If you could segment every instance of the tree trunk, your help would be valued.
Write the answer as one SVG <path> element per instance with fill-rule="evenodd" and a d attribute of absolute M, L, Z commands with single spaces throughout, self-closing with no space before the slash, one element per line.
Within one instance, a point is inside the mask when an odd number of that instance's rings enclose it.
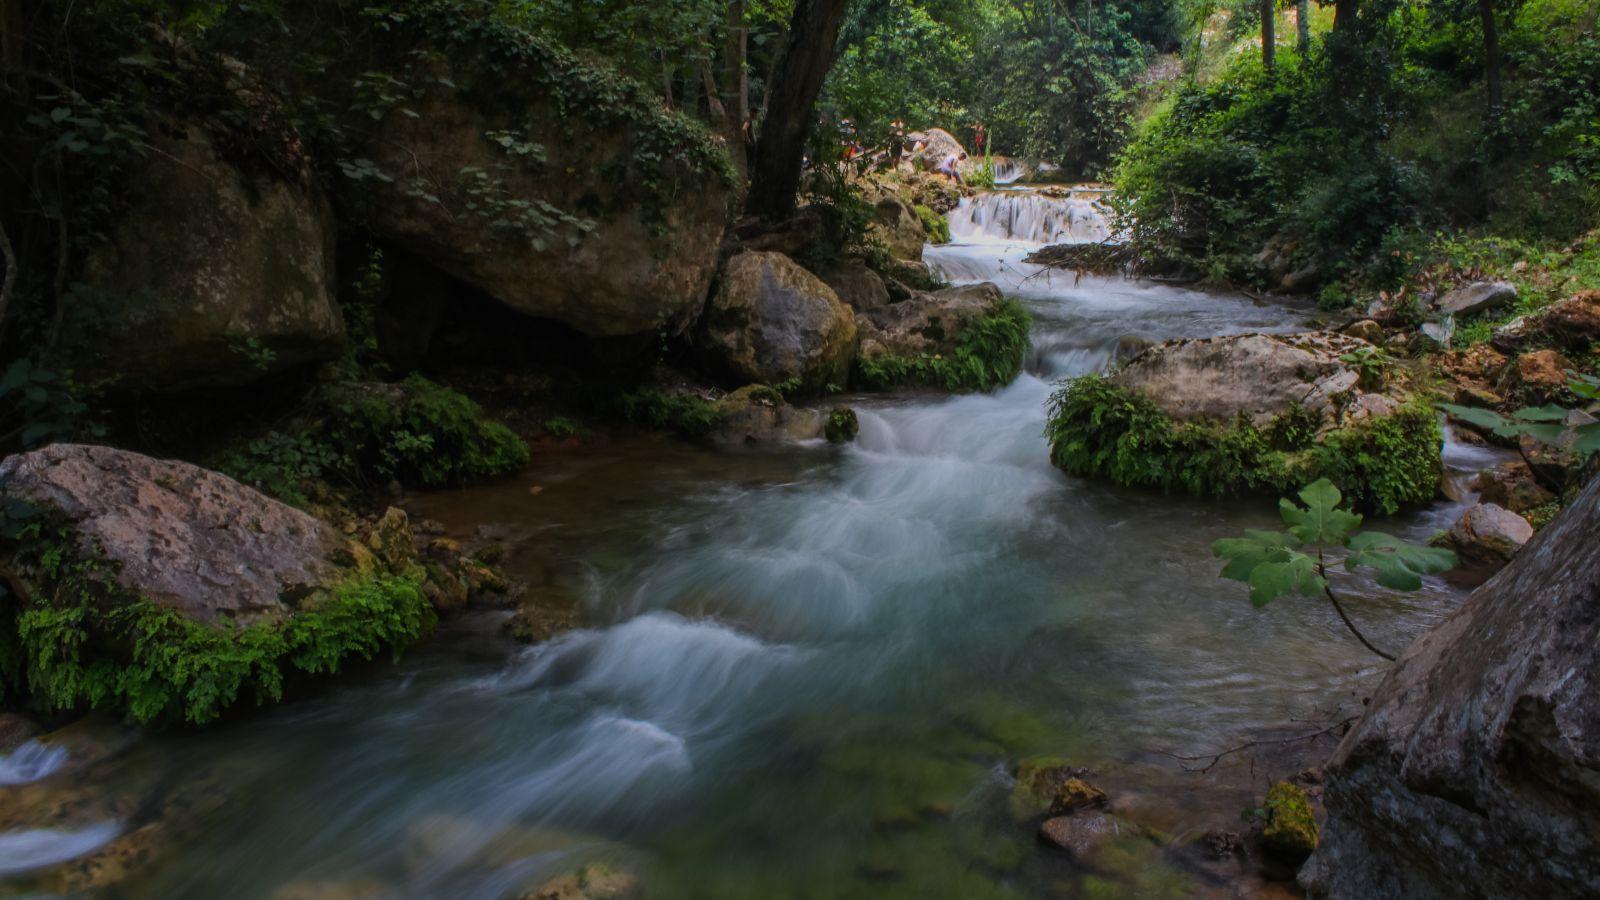
<path fill-rule="evenodd" d="M 794 210 L 807 134 L 812 124 L 813 107 L 834 60 L 834 48 L 849 0 L 797 0 L 790 27 L 778 52 L 769 81 L 769 98 L 757 143 L 747 212 L 774 220 L 785 218 Z"/>
<path fill-rule="evenodd" d="M 1263 65 L 1266 71 L 1272 72 L 1275 67 L 1276 34 L 1275 29 L 1275 0 L 1260 0 L 1262 53 Z"/>
<path fill-rule="evenodd" d="M 747 67 L 748 49 L 748 29 L 745 25 L 745 0 L 732 0 L 729 4 L 723 55 L 724 76 L 722 82 L 724 90 L 724 105 L 737 117 L 736 124 L 741 127 L 749 120 L 749 84 Z"/>
<path fill-rule="evenodd" d="M 1493 5 L 1493 0 L 1477 0 L 1482 23 L 1490 119 L 1496 119 L 1500 116 L 1503 102 L 1500 56 L 1498 42 L 1498 34 Z"/>
<path fill-rule="evenodd" d="M 1310 0 L 1298 0 L 1296 10 L 1297 51 L 1302 58 L 1308 57 L 1310 52 Z"/>
<path fill-rule="evenodd" d="M 1333 28 L 1335 32 L 1344 33 L 1353 30 L 1356 24 L 1359 0 L 1335 0 L 1335 16 Z"/>

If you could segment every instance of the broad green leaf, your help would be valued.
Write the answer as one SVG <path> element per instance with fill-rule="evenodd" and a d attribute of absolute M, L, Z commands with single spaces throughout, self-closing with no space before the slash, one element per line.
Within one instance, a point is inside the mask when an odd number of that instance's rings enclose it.
<path fill-rule="evenodd" d="M 1332 482 L 1324 478 L 1304 488 L 1299 494 L 1306 507 L 1300 508 L 1286 498 L 1280 501 L 1280 511 L 1284 521 L 1291 526 L 1290 532 L 1303 543 L 1312 544 L 1341 545 L 1362 521 L 1362 516 L 1338 508 L 1343 496 Z"/>
<path fill-rule="evenodd" d="M 1562 425 L 1540 424 L 1519 425 L 1515 431 L 1520 434 L 1525 434 L 1543 443 L 1550 444 L 1557 444 L 1563 439 L 1566 433 L 1566 428 Z"/>
<path fill-rule="evenodd" d="M 1540 407 L 1521 408 L 1514 413 L 1514 418 L 1529 422 L 1564 422 L 1570 412 L 1565 408 L 1551 404 Z"/>
<path fill-rule="evenodd" d="M 1262 607 L 1278 597 L 1296 590 L 1309 597 L 1324 588 L 1325 582 L 1317 573 L 1315 561 L 1305 554 L 1283 550 L 1287 558 L 1282 561 L 1265 562 L 1255 567 L 1249 578 L 1251 602 L 1258 607 Z"/>
<path fill-rule="evenodd" d="M 1455 567 L 1457 561 L 1454 553 L 1448 550 L 1407 543 L 1391 535 L 1380 532 L 1364 532 L 1352 538 L 1349 545 L 1354 552 L 1345 560 L 1346 569 L 1353 571 L 1360 567 L 1369 567 L 1377 570 L 1377 580 L 1382 585 L 1393 589 L 1411 591 L 1422 588 L 1422 575 L 1441 573 Z"/>
<path fill-rule="evenodd" d="M 1499 433 L 1511 427 L 1511 423 L 1504 417 L 1499 414 L 1487 409 L 1468 407 L 1451 404 L 1442 404 L 1441 408 L 1455 418 L 1472 425 Z M 1502 436 L 1510 436 L 1508 433 Z"/>
<path fill-rule="evenodd" d="M 1212 547 L 1213 555 L 1229 560 L 1221 573 L 1222 577 L 1247 583 L 1254 568 L 1264 562 L 1285 560 L 1292 549 L 1301 545 L 1297 538 L 1286 532 L 1274 532 L 1247 530 L 1244 538 L 1228 538 L 1215 541 Z"/>
<path fill-rule="evenodd" d="M 1580 456 L 1586 456 L 1600 451 L 1600 422 L 1575 427 L 1576 438 L 1571 449 Z"/>

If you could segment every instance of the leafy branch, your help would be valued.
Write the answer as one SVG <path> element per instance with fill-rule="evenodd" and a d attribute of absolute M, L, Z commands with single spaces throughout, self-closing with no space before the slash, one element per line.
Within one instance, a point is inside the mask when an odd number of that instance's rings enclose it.
<path fill-rule="evenodd" d="M 1247 530 L 1244 537 L 1220 539 L 1213 544 L 1213 555 L 1227 560 L 1221 576 L 1249 584 L 1251 601 L 1259 608 L 1284 595 L 1295 592 L 1308 596 L 1325 595 L 1350 632 L 1368 649 L 1387 660 L 1395 659 L 1368 640 L 1349 617 L 1327 578 L 1329 551 L 1341 549 L 1352 551 L 1343 559 L 1346 570 L 1374 569 L 1378 583 L 1394 590 L 1414 591 L 1423 587 L 1422 575 L 1444 573 L 1456 565 L 1455 555 L 1447 550 L 1411 544 L 1380 531 L 1357 532 L 1363 516 L 1339 507 L 1343 496 L 1329 480 L 1321 479 L 1298 492 L 1304 507 L 1287 498 L 1280 500 L 1280 512 L 1289 529 L 1281 532 Z"/>
<path fill-rule="evenodd" d="M 1452 416 L 1501 437 L 1511 438 L 1525 435 L 1548 445 L 1565 447 L 1582 458 L 1600 451 L 1600 422 L 1567 424 L 1573 411 L 1555 404 L 1523 408 L 1506 415 L 1482 408 L 1445 404 L 1441 407 Z M 1583 400 L 1600 401 L 1600 378 L 1569 371 L 1568 390 Z"/>

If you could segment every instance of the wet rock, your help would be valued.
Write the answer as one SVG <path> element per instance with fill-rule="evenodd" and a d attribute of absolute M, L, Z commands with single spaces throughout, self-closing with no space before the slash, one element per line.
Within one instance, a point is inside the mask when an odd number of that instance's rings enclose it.
<path fill-rule="evenodd" d="M 632 874 L 605 864 L 590 864 L 573 873 L 563 875 L 549 881 L 533 891 L 523 895 L 522 900 L 616 900 L 637 895 L 639 887 L 638 879 Z"/>
<path fill-rule="evenodd" d="M 1564 491 L 1582 460 L 1570 449 L 1575 436 L 1569 429 L 1558 441 L 1550 442 L 1539 440 L 1529 435 L 1520 435 L 1518 447 L 1523 459 L 1539 482 L 1557 493 Z M 1581 410 L 1570 410 L 1564 423 L 1570 430 L 1573 426 L 1591 424 L 1597 421 L 1595 417 Z"/>
<path fill-rule="evenodd" d="M 292 609 L 283 599 L 302 596 L 329 582 L 340 571 L 335 559 L 349 556 L 348 543 L 321 521 L 214 472 L 178 461 L 156 459 L 103 446 L 58 444 L 0 461 L 0 479 L 6 498 L 28 502 L 70 526 L 81 551 L 113 562 L 117 584 L 205 624 L 246 623 L 286 617 Z"/>
<path fill-rule="evenodd" d="M 697 315 L 710 284 L 733 193 L 703 140 L 659 119 L 663 114 L 644 93 L 617 88 L 613 77 L 531 39 L 519 41 L 480 33 L 467 53 L 439 36 L 450 23 L 420 18 L 390 27 L 389 58 L 411 60 L 410 81 L 421 93 L 379 120 L 361 154 L 390 179 L 361 178 L 345 198 L 370 230 L 521 313 L 562 322 L 590 336 L 620 336 L 683 328 Z M 608 91 L 603 101 L 575 99 L 593 90 Z"/>
<path fill-rule="evenodd" d="M 1072 777 L 1065 780 L 1055 793 L 1049 811 L 1052 816 L 1066 815 L 1086 808 L 1106 806 L 1109 801 L 1105 792 L 1080 778 Z"/>
<path fill-rule="evenodd" d="M 1496 330 L 1492 338 L 1492 346 L 1506 353 L 1513 353 L 1529 347 L 1547 346 L 1573 353 L 1585 353 L 1593 342 L 1600 341 L 1600 290 L 1585 290 L 1535 313 L 1520 317 Z"/>
<path fill-rule="evenodd" d="M 1068 852 L 1079 863 L 1092 865 L 1095 858 L 1106 843 L 1116 838 L 1136 833 L 1129 826 L 1109 814 L 1092 813 L 1048 818 L 1040 825 L 1039 836 L 1042 841 Z"/>
<path fill-rule="evenodd" d="M 889 292 L 881 276 L 858 260 L 850 260 L 819 269 L 814 271 L 836 294 L 841 301 L 856 311 L 862 311 L 884 307 L 890 303 Z"/>
<path fill-rule="evenodd" d="M 1011 815 L 1020 821 L 1048 813 L 1058 795 L 1069 780 L 1079 779 L 1088 774 L 1088 769 L 1071 765 L 1065 761 L 1054 757 L 1037 757 L 1021 761 L 1016 772 L 1016 781 L 1008 802 Z"/>
<path fill-rule="evenodd" d="M 1444 542 L 1464 558 L 1470 561 L 1497 566 L 1506 564 L 1534 534 L 1532 526 L 1519 515 L 1493 503 L 1479 503 L 1466 511 L 1445 536 Z"/>
<path fill-rule="evenodd" d="M 61 347 L 70 349 L 63 365 L 71 367 L 79 381 L 120 391 L 156 392 L 247 385 L 284 372 L 337 358 L 345 342 L 344 322 L 332 291 L 333 228 L 326 201 L 310 186 L 272 174 L 264 165 L 246 171 L 228 160 L 202 128 L 189 126 L 177 128 L 177 137 L 153 136 L 154 148 L 117 186 L 129 207 L 111 227 L 104 243 L 90 252 L 82 278 L 84 292 L 63 306 Z"/>
<path fill-rule="evenodd" d="M 1493 504 L 1519 514 L 1552 502 L 1556 499 L 1555 495 L 1540 484 L 1527 464 L 1518 460 L 1478 474 L 1469 487 L 1478 494 L 1483 502 Z"/>
<path fill-rule="evenodd" d="M 1359 373 L 1340 357 L 1371 344 L 1342 334 L 1312 333 L 1298 335 L 1249 334 L 1227 337 L 1167 342 L 1141 354 L 1112 376 L 1112 382 L 1147 395 L 1174 420 L 1207 419 L 1230 422 L 1242 416 L 1259 425 L 1295 407 L 1323 416 L 1324 428 L 1390 414 L 1399 404 L 1384 394 L 1362 392 Z"/>
<path fill-rule="evenodd" d="M 1316 894 L 1339 898 L 1403 897 L 1586 897 L 1600 895 L 1600 832 L 1594 828 L 1594 810 L 1600 809 L 1600 545 L 1600 479 L 1590 483 L 1572 506 L 1536 536 L 1496 578 L 1476 590 L 1459 609 L 1411 645 L 1390 670 L 1329 764 L 1325 800 L 1328 816 L 1320 846 L 1301 878 Z"/>
<path fill-rule="evenodd" d="M 1445 314 L 1463 317 L 1496 310 L 1514 304 L 1518 295 L 1515 286 L 1507 282 L 1474 282 L 1446 292 L 1434 302 L 1435 309 Z"/>
<path fill-rule="evenodd" d="M 1382 343 L 1384 336 L 1383 327 L 1371 319 L 1361 319 L 1345 327 L 1342 331 L 1352 337 L 1377 345 Z"/>
<path fill-rule="evenodd" d="M 505 629 L 514 639 L 528 643 L 541 643 L 577 628 L 580 624 L 577 609 L 571 605 L 550 603 L 541 590 L 536 589 L 530 592 L 518 605 L 512 617 L 506 622 Z"/>
<path fill-rule="evenodd" d="M 743 381 L 775 385 L 793 384 L 806 391 L 821 392 L 831 385 L 844 386 L 855 352 L 856 324 L 852 313 L 826 284 L 785 256 L 775 253 L 743 252 L 728 261 L 720 286 L 704 315 L 700 345 L 725 369 Z"/>
<path fill-rule="evenodd" d="M 824 435 L 830 443 L 847 443 L 855 440 L 859 433 L 859 420 L 855 410 L 848 408 L 835 408 L 830 412 L 826 421 Z"/>
<path fill-rule="evenodd" d="M 1285 781 L 1276 784 L 1268 791 L 1265 802 L 1268 819 L 1262 835 L 1264 845 L 1268 851 L 1287 861 L 1297 863 L 1303 860 L 1316 849 L 1318 841 L 1318 828 L 1306 789 Z"/>
<path fill-rule="evenodd" d="M 825 436 L 831 420 L 818 410 L 788 405 L 777 391 L 764 385 L 748 385 L 721 398 L 715 405 L 716 419 L 710 435 L 715 444 L 741 445 L 810 440 Z"/>
<path fill-rule="evenodd" d="M 911 205 L 892 193 L 884 192 L 873 200 L 873 218 L 868 227 L 868 235 L 882 244 L 892 259 L 905 261 L 920 262 L 923 256 L 923 249 L 928 240 L 928 234 L 920 219 Z"/>
<path fill-rule="evenodd" d="M 966 329 L 975 322 L 999 310 L 1004 298 L 998 287 L 989 282 L 949 288 L 930 293 L 915 293 L 910 298 L 882 309 L 871 310 L 858 317 L 861 336 L 860 356 L 865 361 L 889 356 L 906 357 L 933 356 L 953 353 Z"/>

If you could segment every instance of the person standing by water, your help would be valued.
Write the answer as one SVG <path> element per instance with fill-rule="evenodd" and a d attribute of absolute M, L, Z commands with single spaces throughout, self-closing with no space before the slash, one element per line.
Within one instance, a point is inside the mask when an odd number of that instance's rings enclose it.
<path fill-rule="evenodd" d="M 938 171 L 951 179 L 959 185 L 966 185 L 959 171 L 960 163 L 968 158 L 966 153 L 956 153 L 952 152 L 945 157 L 938 167 Z"/>

